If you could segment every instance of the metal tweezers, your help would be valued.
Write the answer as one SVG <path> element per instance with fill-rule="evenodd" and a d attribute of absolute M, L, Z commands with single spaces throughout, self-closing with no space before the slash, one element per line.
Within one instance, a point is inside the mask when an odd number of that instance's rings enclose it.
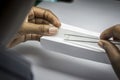
<path fill-rule="evenodd" d="M 99 40 L 99 38 L 96 37 L 83 36 L 84 35 L 64 34 L 64 40 L 66 40 L 66 41 L 74 41 L 74 42 L 98 43 Z M 120 45 L 120 42 L 114 41 L 113 40 L 108 40 L 117 45 Z M 84 38 L 84 40 L 81 39 L 80 38 Z M 76 39 L 74 39 L 76 37 Z M 87 40 L 88 38 L 89 40 Z M 73 38 L 70 38 L 73 37 Z M 78 38 L 79 38 L 79 39 Z"/>

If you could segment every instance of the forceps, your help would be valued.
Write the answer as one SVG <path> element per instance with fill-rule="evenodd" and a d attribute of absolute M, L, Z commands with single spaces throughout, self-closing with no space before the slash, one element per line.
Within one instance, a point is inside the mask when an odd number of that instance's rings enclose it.
<path fill-rule="evenodd" d="M 68 41 L 79 42 L 93 43 L 98 43 L 99 39 L 100 38 L 92 36 L 90 37 L 91 36 L 80 35 L 68 34 L 64 34 L 64 40 Z M 108 40 L 111 42 L 117 45 L 120 45 L 120 42 L 115 41 L 111 40 Z"/>

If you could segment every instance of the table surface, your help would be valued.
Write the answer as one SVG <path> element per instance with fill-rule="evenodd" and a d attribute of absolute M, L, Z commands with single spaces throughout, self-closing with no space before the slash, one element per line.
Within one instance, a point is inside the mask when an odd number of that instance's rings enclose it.
<path fill-rule="evenodd" d="M 60 18 L 61 22 L 63 22 L 67 24 L 73 25 L 84 28 L 92 31 L 99 32 L 103 31 L 104 29 L 111 26 L 115 24 L 119 24 L 120 22 L 120 3 L 116 1 L 112 0 L 74 0 L 74 2 L 69 4 L 70 3 L 61 3 L 63 2 L 53 3 L 43 2 L 38 5 L 39 6 L 50 9 L 51 10 Z M 59 54 L 57 57 L 57 54 L 46 50 L 41 47 L 39 42 L 29 41 L 12 48 L 12 49 L 17 51 L 18 52 L 22 53 L 27 60 L 31 62 L 35 80 L 90 80 L 74 75 L 74 76 L 68 73 L 61 72 L 56 70 L 44 67 L 44 65 L 42 65 L 44 61 L 42 63 L 41 56 L 43 59 L 44 57 L 46 61 L 49 60 L 56 60 L 56 62 L 60 63 L 61 59 L 59 59 Z M 50 59 L 51 55 L 54 59 Z M 77 67 L 78 72 L 79 71 L 79 67 Z M 70 58 L 72 57 L 70 56 L 66 56 Z M 73 62 L 71 60 L 71 62 L 71 66 Z M 65 64 L 68 66 L 70 65 L 70 64 Z M 74 67 L 72 68 L 74 71 Z M 97 75 L 98 79 L 99 80 L 99 76 L 98 77 Z M 63 56 L 64 58 L 64 55 L 60 55 Z M 58 57 L 58 62 L 57 60 Z M 49 54 L 49 58 L 48 56 Z M 74 66 L 76 65 L 72 65 Z"/>
<path fill-rule="evenodd" d="M 101 32 L 105 29 L 116 24 L 120 24 L 120 1 L 112 0 L 74 0 L 74 2 L 70 4 L 68 3 L 60 3 L 62 2 L 54 3 L 50 3 L 44 2 L 39 5 L 37 6 L 39 6 L 50 9 L 51 10 L 58 16 L 61 21 L 62 22 L 67 24 L 76 26 L 89 30 L 96 32 Z"/>

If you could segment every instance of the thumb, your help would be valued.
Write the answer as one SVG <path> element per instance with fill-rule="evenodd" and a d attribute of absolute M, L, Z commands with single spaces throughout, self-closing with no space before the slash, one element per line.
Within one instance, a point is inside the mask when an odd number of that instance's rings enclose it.
<path fill-rule="evenodd" d="M 119 59 L 117 58 L 120 58 L 120 51 L 117 46 L 116 46 L 112 43 L 108 41 L 104 40 L 100 40 L 98 43 L 100 47 L 101 47 L 105 50 L 108 55 L 109 59 L 113 62 Z"/>

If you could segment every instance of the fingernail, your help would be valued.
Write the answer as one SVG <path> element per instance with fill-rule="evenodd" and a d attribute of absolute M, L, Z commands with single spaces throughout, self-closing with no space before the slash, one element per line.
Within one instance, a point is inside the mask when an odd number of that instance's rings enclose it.
<path fill-rule="evenodd" d="M 104 48 L 104 46 L 102 42 L 100 41 L 99 40 L 98 45 L 102 48 Z"/>
<path fill-rule="evenodd" d="M 58 32 L 58 28 L 54 27 L 50 27 L 52 28 L 49 28 L 49 34 L 53 35 L 57 33 Z"/>

